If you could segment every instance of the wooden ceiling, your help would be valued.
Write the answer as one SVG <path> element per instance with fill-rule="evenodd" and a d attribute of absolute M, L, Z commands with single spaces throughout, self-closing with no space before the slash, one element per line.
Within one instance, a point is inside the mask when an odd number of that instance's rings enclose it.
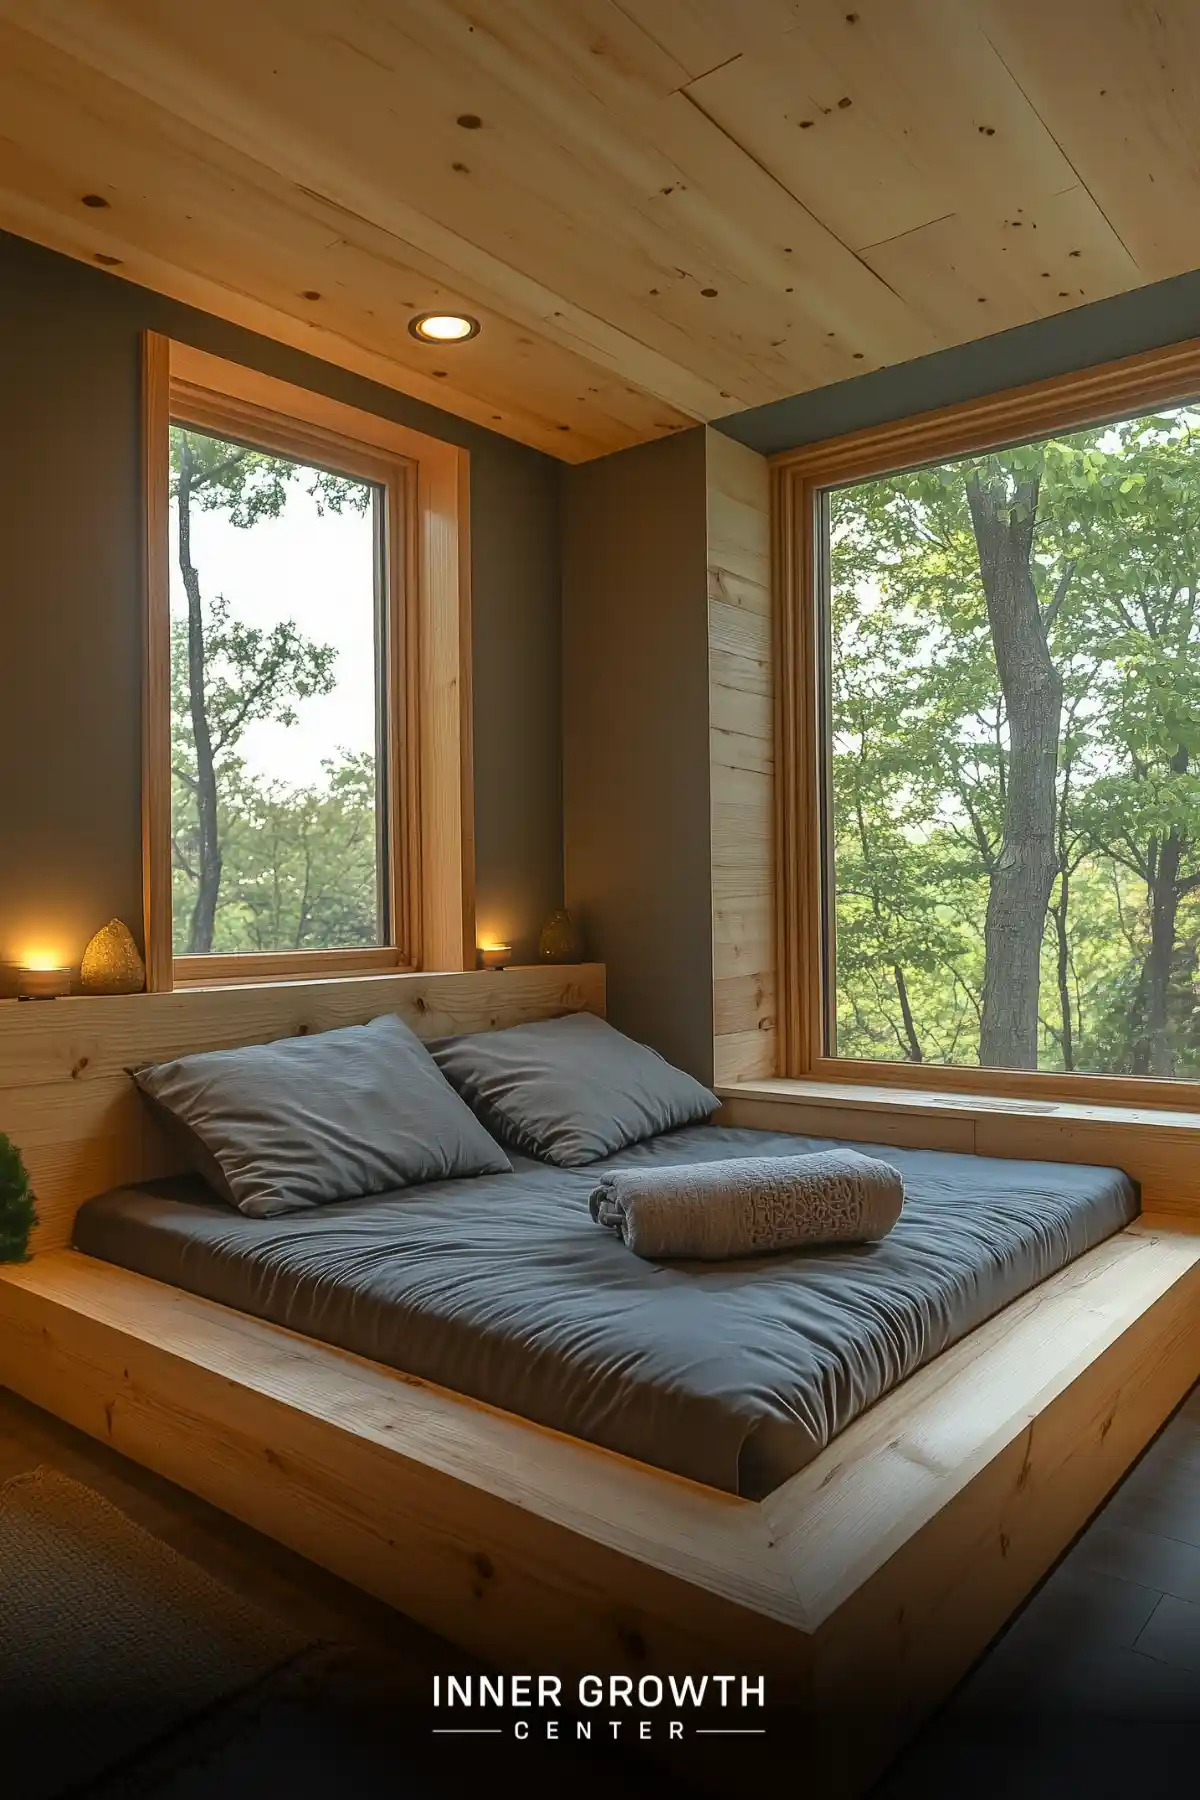
<path fill-rule="evenodd" d="M 1195 0 L 52 0 L 0 0 L 0 225 L 300 347 L 570 460 L 580 460 L 1129 289 L 1200 265 L 1200 4 Z M 407 333 L 408 317 L 428 307 L 461 307 L 482 319 L 479 338 L 452 349 L 422 346 Z"/>

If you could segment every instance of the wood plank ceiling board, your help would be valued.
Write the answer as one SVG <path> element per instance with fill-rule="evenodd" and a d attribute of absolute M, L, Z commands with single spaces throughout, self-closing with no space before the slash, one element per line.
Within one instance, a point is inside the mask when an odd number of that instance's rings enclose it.
<path fill-rule="evenodd" d="M 1081 185 L 1009 213 L 956 212 L 864 250 L 863 259 L 927 317 L 948 343 L 961 341 L 964 321 L 974 317 L 977 335 L 1002 330 L 1137 286 L 1138 269 Z"/>
<path fill-rule="evenodd" d="M 802 16 L 807 0 L 615 0 L 619 10 L 636 19 L 648 36 L 685 66 L 693 79 L 793 28 Z"/>
<path fill-rule="evenodd" d="M 546 127 L 572 156 L 594 163 L 607 184 L 615 174 L 629 177 L 626 206 L 649 209 L 656 234 L 677 234 L 689 263 L 663 271 L 650 295 L 662 311 L 679 308 L 693 344 L 738 342 L 756 371 L 769 375 L 776 396 L 787 383 L 826 381 L 887 359 L 879 346 L 902 344 L 907 355 L 926 347 L 927 336 L 893 294 L 734 140 L 692 103 L 683 64 L 655 65 L 650 53 L 633 80 L 623 34 L 610 38 L 611 23 L 628 17 L 608 0 L 515 0 L 490 12 L 470 34 L 471 54 L 485 70 L 501 71 L 530 113 L 540 111 Z M 451 0 L 430 12 L 474 14 L 470 0 Z M 791 10 L 780 8 L 777 17 L 795 21 Z M 695 262 L 698 249 L 709 259 L 705 268 Z"/>
<path fill-rule="evenodd" d="M 802 24 L 769 45 L 689 84 L 687 94 L 746 148 L 893 288 L 947 344 L 1059 310 L 1064 287 L 1074 305 L 1137 284 L 1138 268 L 1047 127 L 961 0 L 865 0 L 851 13 L 842 0 L 812 0 Z M 1090 272 L 1086 289 L 1064 259 L 1086 253 Z"/>
<path fill-rule="evenodd" d="M 1056 138 L 1135 261 L 1145 282 L 1176 274 L 1197 266 L 1200 205 L 1200 8 L 1192 0 L 970 0 L 992 43 L 1034 106 L 1053 123 Z"/>
<path fill-rule="evenodd" d="M 157 0 L 0 0 L 0 224 L 575 461 L 977 337 L 1200 263 L 1200 208 L 1196 207 L 1200 6 L 1178 0 L 802 0 L 505 0 L 206 0 L 204 7 L 164 6 Z M 419 344 L 406 329 L 413 312 L 441 306 L 480 317 L 480 337 L 450 349 Z"/>

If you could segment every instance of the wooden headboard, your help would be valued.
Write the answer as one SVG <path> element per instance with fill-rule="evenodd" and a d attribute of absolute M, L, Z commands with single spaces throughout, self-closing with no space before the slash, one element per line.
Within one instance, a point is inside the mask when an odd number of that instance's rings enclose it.
<path fill-rule="evenodd" d="M 184 989 L 165 993 L 0 1003 L 0 1127 L 23 1153 L 37 1197 L 39 1220 L 32 1247 L 42 1249 L 68 1244 L 76 1209 L 85 1199 L 116 1185 L 176 1172 L 180 1161 L 129 1077 L 129 1068 L 194 1052 L 232 1047 L 360 1023 L 390 1011 L 399 1014 L 423 1039 L 497 1028 L 574 1011 L 604 1014 L 605 989 L 603 965 L 584 964 L 445 974 L 403 974 L 259 985 Z"/>

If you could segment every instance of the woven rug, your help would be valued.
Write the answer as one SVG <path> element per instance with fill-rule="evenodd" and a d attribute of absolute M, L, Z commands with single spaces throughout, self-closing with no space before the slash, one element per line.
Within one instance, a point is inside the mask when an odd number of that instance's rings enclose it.
<path fill-rule="evenodd" d="M 244 1600 L 147 1532 L 90 1489 L 53 1471 L 37 1470 L 0 1487 L 0 1785 L 11 1800 L 50 1800 L 84 1791 L 233 1694 L 252 1688 L 304 1651 L 310 1641 Z"/>

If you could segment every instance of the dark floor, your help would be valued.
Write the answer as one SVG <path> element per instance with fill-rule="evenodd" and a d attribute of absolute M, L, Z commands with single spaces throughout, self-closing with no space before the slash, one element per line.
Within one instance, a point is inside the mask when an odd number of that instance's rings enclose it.
<path fill-rule="evenodd" d="M 1093 1800 L 1175 1797 L 1200 1764 L 1200 1393 L 1197 1388 L 1024 1610 L 875 1792 L 878 1800 L 981 1800 L 1017 1793 L 1027 1800 L 1085 1789 Z M 351 1662 L 321 1664 L 317 1701 L 300 1703 L 312 1670 L 297 1674 L 297 1694 L 264 1706 L 252 1696 L 232 1703 L 216 1734 L 208 1721 L 194 1746 L 169 1746 L 159 1768 L 139 1773 L 138 1800 L 232 1800 L 286 1791 L 290 1800 L 371 1800 L 384 1795 L 413 1800 L 460 1791 L 508 1771 L 512 1748 L 432 1740 L 427 1731 L 431 1674 L 470 1667 L 462 1654 L 348 1586 L 7 1393 L 0 1391 L 0 1480 L 45 1463 L 97 1489 L 148 1529 L 242 1594 L 292 1619 L 316 1640 L 353 1648 Z M 686 1790 L 637 1760 L 528 1745 L 512 1768 L 528 1796 L 570 1791 L 574 1800 L 610 1799 L 614 1787 L 633 1800 L 674 1800 Z M 755 1748 L 746 1744 L 745 1785 L 755 1785 Z M 773 1744 L 764 1780 L 775 1784 L 780 1746 Z M 803 1793 L 801 1746 L 787 1759 Z M 367 1697 L 356 1713 L 348 1690 Z"/>
<path fill-rule="evenodd" d="M 1086 1792 L 1089 1800 L 1130 1795 L 1152 1800 L 1200 1787 L 1200 1386 L 1183 1404 L 1043 1585 L 877 1789 L 872 1800 L 931 1800 L 968 1795 L 975 1800 L 1020 1793 L 1024 1800 Z"/>

